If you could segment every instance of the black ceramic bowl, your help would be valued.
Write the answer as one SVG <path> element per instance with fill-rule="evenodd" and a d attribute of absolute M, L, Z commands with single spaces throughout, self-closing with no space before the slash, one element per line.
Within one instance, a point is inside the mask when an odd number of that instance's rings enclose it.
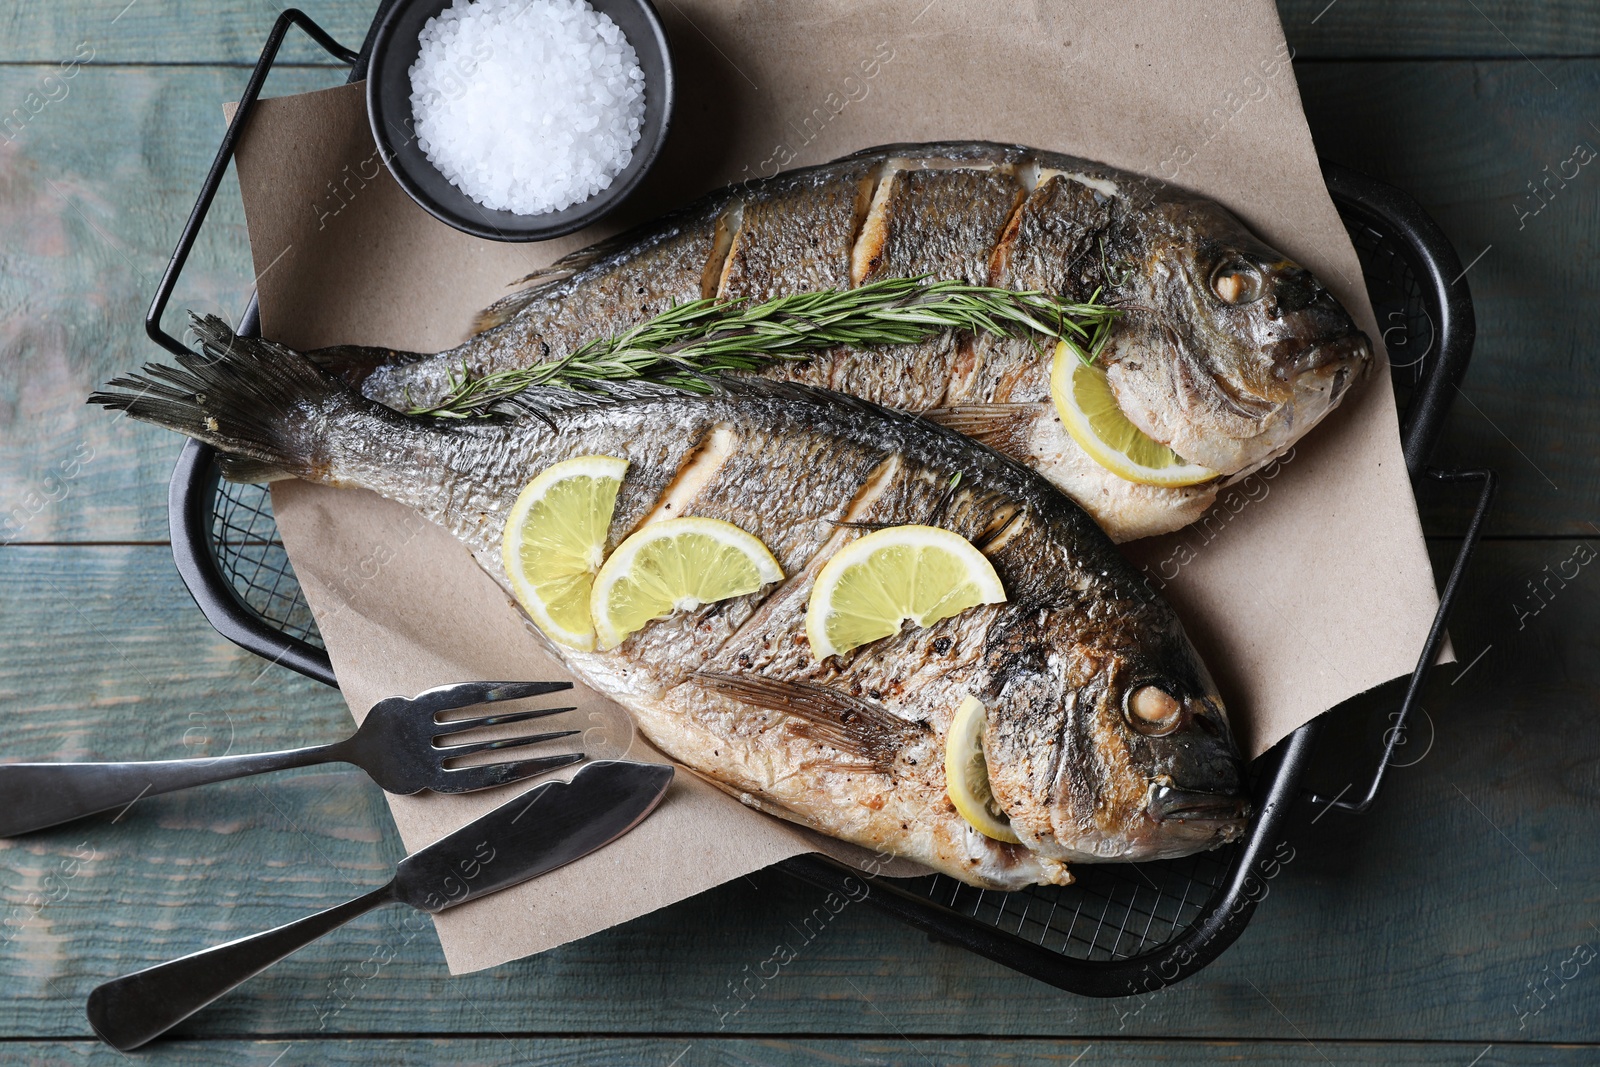
<path fill-rule="evenodd" d="M 593 8 L 613 19 L 635 49 L 645 80 L 645 111 L 641 136 L 628 166 L 602 192 L 564 209 L 533 216 L 485 208 L 448 181 L 427 158 L 414 138 L 409 70 L 420 52 L 419 35 L 426 21 L 450 6 L 451 0 L 401 0 L 387 13 L 375 34 L 370 55 L 366 93 L 371 128 L 382 157 L 398 184 L 425 210 L 447 224 L 478 237 L 503 241 L 534 241 L 561 236 L 591 224 L 622 203 L 653 165 L 667 136 L 675 92 L 673 65 L 666 36 L 650 0 L 588 0 Z"/>

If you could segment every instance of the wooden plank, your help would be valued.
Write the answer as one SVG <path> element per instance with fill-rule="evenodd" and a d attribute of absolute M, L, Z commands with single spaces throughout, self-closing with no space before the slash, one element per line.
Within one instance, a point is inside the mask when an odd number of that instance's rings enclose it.
<path fill-rule="evenodd" d="M 73 0 L 46 10 L 40 5 L 10 5 L 0 35 L 0 62 L 57 63 L 91 49 L 95 63 L 224 64 L 254 64 L 279 12 L 290 5 L 301 9 L 340 42 L 353 49 L 360 47 L 377 6 L 374 0 L 310 0 L 297 4 L 261 3 L 250 0 L 179 0 L 158 4 L 124 0 Z M 281 54 L 283 62 L 330 65 L 334 61 L 298 29 L 291 29 Z"/>
<path fill-rule="evenodd" d="M 1389 0 L 1279 0 L 1278 6 L 1287 39 L 1300 58 L 1430 57 L 1498 57 L 1594 55 L 1600 51 L 1600 11 L 1592 4 L 1580 2 L 1521 4 L 1506 0 L 1477 0 L 1473 3 L 1437 2 L 1394 3 Z"/>
<path fill-rule="evenodd" d="M 159 352 L 143 334 L 144 314 L 223 133 L 221 105 L 238 94 L 246 76 L 239 70 L 174 68 L 85 69 L 71 79 L 66 97 L 48 103 L 0 149 L 0 205 L 8 235 L 0 250 L 0 345 L 0 541 L 154 540 L 166 537 L 165 484 L 180 443 L 173 435 L 85 407 L 87 393 L 115 373 L 132 369 Z M 238 188 L 231 176 L 218 196 L 168 317 L 168 329 L 181 332 L 185 308 L 237 318 L 245 306 L 252 279 Z M 42 85 L 37 67 L 0 67 L 0 100 L 23 100 Z M 293 92 L 329 85 L 331 72 L 292 70 L 273 77 L 272 91 Z"/>
<path fill-rule="evenodd" d="M 1457 248 L 1474 298 L 1479 330 L 1473 364 L 1437 454 L 1443 464 L 1494 467 L 1503 479 L 1490 530 L 1500 534 L 1593 535 L 1592 503 L 1600 489 L 1600 473 L 1591 459 L 1600 447 L 1600 427 L 1593 415 L 1600 400 L 1600 348 L 1593 318 L 1578 312 L 1600 285 L 1600 266 L 1590 252 L 1600 231 L 1600 165 L 1565 164 L 1572 181 L 1551 180 L 1545 208 L 1529 189 L 1572 159 L 1576 144 L 1600 151 L 1600 129 L 1590 121 L 1600 94 L 1600 63 L 1571 61 L 1540 64 L 1562 88 L 1553 90 L 1526 62 L 1481 63 L 1312 64 L 1297 71 L 1307 115 L 1320 153 L 1405 189 L 1436 219 Z M 1434 532 L 1463 531 L 1472 500 L 1459 490 L 1425 492 L 1425 527 Z"/>
<path fill-rule="evenodd" d="M 1305 57 L 1425 56 L 1430 57 L 1594 54 L 1600 51 L 1600 12 L 1583 0 L 1570 0 L 1532 5 L 1506 0 L 1480 0 L 1476 5 L 1441 1 L 1398 4 L 1376 0 L 1280 0 L 1279 8 L 1289 42 Z M 55 5 L 13 4 L 0 33 L 0 62 L 56 63 L 92 47 L 95 61 L 105 63 L 253 63 L 281 5 L 239 0 L 182 0 L 161 4 L 107 0 L 75 0 Z M 376 6 L 369 0 L 314 0 L 299 6 L 348 47 L 359 47 Z M 295 31 L 286 43 L 285 59 L 296 62 L 328 63 L 328 56 Z"/>
<path fill-rule="evenodd" d="M 0 308 L 5 314 L 0 394 L 0 541 L 115 541 L 165 538 L 164 488 L 177 443 L 171 435 L 86 409 L 81 398 L 105 378 L 156 354 L 138 325 L 222 129 L 216 106 L 240 88 L 242 72 L 189 67 L 82 70 L 67 98 L 48 106 L 8 145 L 0 201 L 15 237 L 0 248 Z M 1600 270 L 1589 250 L 1597 227 L 1589 167 L 1541 213 L 1520 223 L 1514 208 L 1527 183 L 1560 164 L 1578 139 L 1600 140 L 1586 117 L 1600 92 L 1600 61 L 1545 64 L 1568 89 L 1556 94 L 1521 60 L 1482 64 L 1310 64 L 1300 70 L 1304 99 L 1322 152 L 1413 191 L 1445 227 L 1467 261 L 1489 248 L 1467 277 L 1478 300 L 1478 356 L 1440 454 L 1450 462 L 1493 464 L 1505 478 L 1493 528 L 1498 533 L 1580 534 L 1590 532 L 1585 505 L 1600 488 L 1595 466 L 1597 375 L 1593 324 L 1572 309 L 1586 306 Z M 173 307 L 239 313 L 250 279 L 237 193 L 229 186 L 221 195 Z M 1453 491 L 1427 494 L 1427 526 L 1440 531 L 1464 528 L 1464 497 Z M 0 68 L 0 99 L 20 98 L 38 79 L 35 67 Z M 299 70 L 277 75 L 280 92 L 328 84 L 332 72 Z"/>
<path fill-rule="evenodd" d="M 1600 1040 L 1600 968 L 1572 962 L 1579 945 L 1600 946 L 1590 887 L 1600 882 L 1600 861 L 1585 829 L 1600 787 L 1600 724 L 1590 696 L 1600 681 L 1595 568 L 1576 563 L 1576 541 L 1484 545 L 1452 630 L 1464 661 L 1489 648 L 1458 687 L 1443 675 L 1428 698 L 1432 740 L 1418 728 L 1418 765 L 1394 774 L 1377 809 L 1363 819 L 1303 816 L 1288 836 L 1293 852 L 1241 942 L 1193 980 L 1156 995 L 1108 1002 L 1072 997 L 948 945 L 934 943 L 869 907 L 847 907 L 747 1002 L 733 993 L 823 900 L 820 892 L 769 871 L 552 952 L 477 975 L 448 979 L 433 935 L 396 908 L 368 916 L 262 975 L 180 1029 L 187 1036 L 419 1033 L 776 1035 L 809 1034 L 1249 1038 L 1294 1041 L 1447 1039 L 1467 1043 Z M 37 1037 L 86 1034 L 82 998 L 102 979 L 327 907 L 379 882 L 400 852 L 377 790 L 354 773 L 312 770 L 140 801 L 114 826 L 108 817 L 1 845 L 0 1034 Z M 158 547 L 10 548 L 0 594 L 0 704 L 11 758 L 172 756 L 231 737 L 235 751 L 337 736 L 345 716 L 332 694 L 251 659 L 207 632 Z M 1332 761 L 1334 791 L 1367 765 L 1387 707 L 1352 716 L 1368 743 Z M 1546 566 L 1578 577 L 1549 587 L 1546 606 L 1514 604 Z"/>
<path fill-rule="evenodd" d="M 1481 1052 L 1480 1067 L 1564 1067 L 1593 1063 L 1593 1047 L 1538 1045 L 1482 1047 L 1469 1044 L 1393 1044 L 1326 1042 L 1212 1042 L 1097 1040 L 933 1040 L 894 1035 L 872 1039 L 730 1039 L 662 1036 L 651 1038 L 434 1038 L 338 1040 L 307 1038 L 259 1041 L 215 1040 L 151 1045 L 138 1052 L 141 1061 L 185 1067 L 227 1063 L 256 1067 L 355 1067 L 369 1064 L 470 1067 L 606 1067 L 617 1064 L 647 1064 L 665 1067 L 785 1067 L 803 1064 L 919 1064 L 928 1067 L 961 1067 L 968 1064 L 1114 1067 L 1118 1065 L 1175 1064 L 1201 1067 L 1246 1062 L 1286 1067 L 1381 1063 L 1401 1067 L 1465 1067 Z M 13 1063 L 58 1066 L 119 1062 L 118 1054 L 103 1045 L 79 1042 L 17 1042 L 6 1047 Z"/>

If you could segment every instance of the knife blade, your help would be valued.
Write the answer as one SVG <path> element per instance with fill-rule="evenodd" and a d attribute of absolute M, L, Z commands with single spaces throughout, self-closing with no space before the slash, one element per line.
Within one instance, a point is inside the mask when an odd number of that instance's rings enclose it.
<path fill-rule="evenodd" d="M 124 1052 L 143 1045 L 274 963 L 340 925 L 385 903 L 404 903 L 433 914 L 545 874 L 609 844 L 642 822 L 661 802 L 674 775 L 672 766 L 624 761 L 598 761 L 585 766 L 570 781 L 541 784 L 399 862 L 394 877 L 382 887 L 330 909 L 277 928 L 210 948 L 104 983 L 91 992 L 87 1004 L 88 1021 L 103 1041 Z"/>
<path fill-rule="evenodd" d="M 544 783 L 401 861 L 391 884 L 396 900 L 433 913 L 512 886 L 565 865 L 625 834 L 656 808 L 674 774 L 671 766 L 623 761 L 595 761 L 568 782 Z"/>

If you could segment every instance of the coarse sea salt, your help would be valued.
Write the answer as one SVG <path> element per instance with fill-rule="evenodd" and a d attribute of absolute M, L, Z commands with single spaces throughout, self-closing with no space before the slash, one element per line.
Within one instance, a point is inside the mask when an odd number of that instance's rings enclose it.
<path fill-rule="evenodd" d="M 432 164 L 455 186 L 487 208 L 530 216 L 563 209 L 605 190 L 628 165 L 641 135 L 644 112 L 644 76 L 634 49 L 616 23 L 581 0 L 454 0 L 453 6 L 427 21 L 419 36 L 420 52 L 409 71 L 417 143 Z"/>

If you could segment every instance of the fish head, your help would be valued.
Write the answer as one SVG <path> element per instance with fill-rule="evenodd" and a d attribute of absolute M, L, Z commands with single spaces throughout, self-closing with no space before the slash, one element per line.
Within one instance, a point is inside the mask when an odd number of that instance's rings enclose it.
<path fill-rule="evenodd" d="M 1155 859 L 1185 855 L 1232 841 L 1244 834 L 1250 811 L 1243 764 L 1218 690 L 1176 619 L 1163 609 L 1113 624 L 1109 639 L 1086 644 L 1053 640 L 1051 611 L 1041 612 L 1000 639 L 1006 650 L 988 661 L 999 686 L 989 707 L 984 748 L 992 789 L 1019 839 L 1033 852 L 1063 861 Z"/>
<path fill-rule="evenodd" d="M 1229 475 L 1256 469 L 1283 452 L 1338 404 L 1352 385 L 1370 373 L 1373 345 L 1339 302 L 1312 273 L 1259 240 L 1225 209 L 1206 201 L 1180 200 L 1164 204 L 1141 246 L 1125 255 L 1143 260 L 1125 283 L 1124 302 L 1128 309 L 1104 355 L 1110 385 L 1130 422 L 1186 459 Z"/>

